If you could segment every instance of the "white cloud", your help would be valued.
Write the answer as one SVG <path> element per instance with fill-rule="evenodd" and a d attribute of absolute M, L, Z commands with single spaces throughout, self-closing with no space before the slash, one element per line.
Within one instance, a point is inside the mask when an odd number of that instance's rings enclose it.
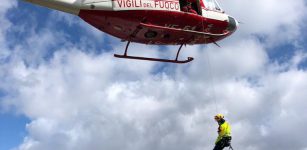
<path fill-rule="evenodd" d="M 306 5 L 304 0 L 299 0 L 295 1 L 289 0 L 269 0 L 271 1 L 263 0 L 254 1 L 238 0 L 231 1 L 225 1 L 221 2 L 225 8 L 228 13 L 232 14 L 240 21 L 244 23 L 240 25 L 240 34 L 250 35 L 251 34 L 257 34 L 266 37 L 267 39 L 266 41 L 267 45 L 278 45 L 284 43 L 290 43 L 301 35 L 300 26 L 303 25 L 302 22 L 306 16 Z"/>
<path fill-rule="evenodd" d="M 208 80 L 212 76 L 218 79 L 228 79 L 232 77 L 236 77 L 252 75 L 256 75 L 260 73 L 263 68 L 268 62 L 268 57 L 263 47 L 257 40 L 253 39 L 242 39 L 233 43 L 225 43 L 221 49 L 215 46 L 210 46 L 206 49 L 196 48 L 191 50 L 199 53 L 195 54 L 195 60 L 189 69 L 189 76 L 191 76 L 195 79 L 199 78 L 200 80 L 204 80 L 204 75 Z M 202 76 L 199 75 L 201 72 Z M 198 66 L 202 66 L 201 68 Z"/>
<path fill-rule="evenodd" d="M 8 28 L 10 28 L 12 24 L 5 18 L 6 12 L 11 8 L 16 6 L 17 2 L 14 0 L 7 0 L 2 2 L 1 1 L 0 10 L 0 22 L 1 26 L 0 31 L 0 62 L 1 64 L 1 60 L 5 58 L 9 55 L 9 51 L 7 51 L 6 42 L 5 38 L 4 40 L 5 34 Z"/>
<path fill-rule="evenodd" d="M 210 84 L 205 80 L 195 83 L 193 78 L 178 79 L 165 75 L 155 75 L 147 74 L 139 76 L 137 80 L 128 77 L 133 74 L 134 70 L 126 70 L 115 61 L 108 54 L 100 56 L 91 56 L 80 52 L 72 51 L 68 53 L 58 52 L 50 64 L 42 65 L 37 69 L 25 68 L 21 69 L 17 67 L 18 72 L 12 74 L 19 83 L 31 82 L 30 84 L 17 84 L 18 96 L 14 98 L 15 105 L 24 113 L 34 120 L 28 126 L 29 135 L 19 149 L 85 149 L 89 148 L 96 149 L 119 149 L 123 148 L 130 149 L 183 149 L 187 148 L 194 149 L 209 148 L 215 137 L 215 125 L 211 117 L 215 113 Z M 287 125 L 284 121 L 297 115 L 303 114 L 305 106 L 304 99 L 307 87 L 306 72 L 297 70 L 290 70 L 283 73 L 270 72 L 264 75 L 258 86 L 254 85 L 243 79 L 233 80 L 225 80 L 216 84 L 216 100 L 219 105 L 218 109 L 223 111 L 233 123 L 234 131 L 234 144 L 237 148 L 258 149 L 271 149 L 270 141 L 274 142 L 274 136 L 288 134 L 293 137 L 302 129 L 300 125 L 294 125 L 302 120 L 290 120 L 294 122 Z M 265 126 L 268 135 L 264 136 L 261 132 Z M 118 72 L 126 72 L 126 76 L 115 74 Z M 304 145 L 298 140 L 292 144 Z M 287 138 L 280 138 L 287 145 Z"/>
<path fill-rule="evenodd" d="M 0 8 L 0 14 L 2 15 L 6 13 L 8 9 L 12 9 L 11 8 L 16 6 L 17 5 L 17 1 L 13 0 L 5 0 L 7 1 L 3 1 L 0 6 L 1 10 Z"/>

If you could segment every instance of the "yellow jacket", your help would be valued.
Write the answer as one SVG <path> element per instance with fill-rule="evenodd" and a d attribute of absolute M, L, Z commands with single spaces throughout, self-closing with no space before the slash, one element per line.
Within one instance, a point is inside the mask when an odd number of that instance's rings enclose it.
<path fill-rule="evenodd" d="M 218 132 L 218 136 L 216 140 L 215 144 L 220 141 L 223 137 L 230 137 L 231 135 L 231 128 L 230 124 L 225 121 L 226 122 L 224 122 L 219 125 Z"/>

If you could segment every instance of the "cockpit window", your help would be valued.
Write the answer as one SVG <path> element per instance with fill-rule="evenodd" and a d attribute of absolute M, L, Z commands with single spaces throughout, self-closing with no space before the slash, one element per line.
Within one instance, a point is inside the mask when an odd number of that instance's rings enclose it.
<path fill-rule="evenodd" d="M 204 0 L 205 4 L 205 7 L 210 10 L 218 11 L 222 11 L 222 10 L 219 5 L 217 1 L 215 0 Z"/>

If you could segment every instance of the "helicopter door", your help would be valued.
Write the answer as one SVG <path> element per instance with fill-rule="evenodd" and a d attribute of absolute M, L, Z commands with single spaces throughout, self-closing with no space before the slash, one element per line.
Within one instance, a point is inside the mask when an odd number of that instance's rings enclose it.
<path fill-rule="evenodd" d="M 200 15 L 202 15 L 201 7 L 200 2 L 200 0 L 179 0 L 180 6 L 181 11 L 186 12 L 192 13 Z"/>

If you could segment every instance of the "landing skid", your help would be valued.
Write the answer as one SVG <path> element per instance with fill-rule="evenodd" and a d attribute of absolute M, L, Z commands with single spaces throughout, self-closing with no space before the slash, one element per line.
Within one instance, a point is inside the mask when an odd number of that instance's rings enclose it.
<path fill-rule="evenodd" d="M 123 55 L 115 54 L 114 53 L 114 57 L 128 59 L 142 60 L 151 61 L 163 62 L 172 63 L 182 64 L 190 62 L 195 59 L 192 57 L 188 57 L 187 60 L 178 60 L 179 54 L 183 45 L 182 43 L 177 52 L 176 58 L 174 60 L 168 59 L 154 58 L 146 57 L 132 56 L 128 56 L 127 53 L 130 42 L 129 40 L 126 46 L 125 53 Z"/>

